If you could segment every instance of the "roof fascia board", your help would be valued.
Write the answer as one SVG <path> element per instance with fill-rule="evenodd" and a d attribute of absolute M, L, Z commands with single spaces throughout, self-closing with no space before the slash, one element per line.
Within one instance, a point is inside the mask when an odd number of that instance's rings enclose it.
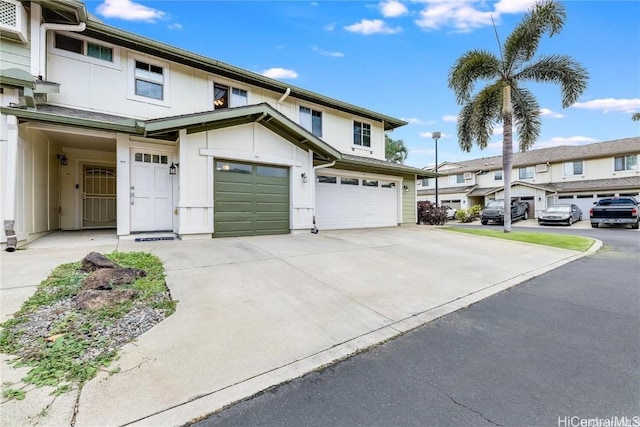
<path fill-rule="evenodd" d="M 287 88 L 291 89 L 290 96 L 296 98 L 352 114 L 361 117 L 383 123 L 384 129 L 388 131 L 407 124 L 407 122 L 387 115 L 382 114 L 325 96 L 269 78 L 253 72 L 246 70 L 200 55 L 118 29 L 96 21 L 89 21 L 84 34 L 135 50 L 175 62 L 180 63 L 279 93 L 283 93 Z"/>
<path fill-rule="evenodd" d="M 401 165 L 387 165 L 351 159 L 343 158 L 337 161 L 337 165 L 358 166 L 370 170 L 383 170 L 396 173 L 397 174 L 403 174 L 416 175 L 418 179 L 435 177 L 436 175 L 422 170 L 422 169 Z"/>
<path fill-rule="evenodd" d="M 114 123 L 87 119 L 65 116 L 18 108 L 6 107 L 0 107 L 0 111 L 4 114 L 16 116 L 21 119 L 30 120 L 48 123 L 53 123 L 79 127 L 106 130 L 136 134 L 143 134 L 143 127 L 140 122 L 133 120 L 128 120 L 127 123 Z"/>

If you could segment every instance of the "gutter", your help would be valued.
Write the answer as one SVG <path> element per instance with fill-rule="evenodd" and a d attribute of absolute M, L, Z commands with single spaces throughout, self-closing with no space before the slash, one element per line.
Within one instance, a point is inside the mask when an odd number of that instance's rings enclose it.
<path fill-rule="evenodd" d="M 46 55 L 47 51 L 46 44 L 46 36 L 47 30 L 57 30 L 75 32 L 83 32 L 86 28 L 86 22 L 81 22 L 80 24 L 74 25 L 63 24 L 47 23 L 40 24 L 40 50 L 38 77 L 41 80 L 46 80 Z"/>
<path fill-rule="evenodd" d="M 335 165 L 337 161 L 333 161 L 327 164 L 315 166 L 313 168 L 312 186 L 313 200 L 313 227 L 311 231 L 312 234 L 318 234 L 319 231 L 316 225 L 316 218 L 315 214 L 316 206 L 316 199 L 315 184 L 316 172 L 318 169 L 329 168 Z"/>
<path fill-rule="evenodd" d="M 282 96 L 277 102 L 277 107 L 278 111 L 280 110 L 280 106 L 283 101 L 288 97 L 291 92 L 291 88 L 289 87 L 288 86 L 285 92 Z"/>

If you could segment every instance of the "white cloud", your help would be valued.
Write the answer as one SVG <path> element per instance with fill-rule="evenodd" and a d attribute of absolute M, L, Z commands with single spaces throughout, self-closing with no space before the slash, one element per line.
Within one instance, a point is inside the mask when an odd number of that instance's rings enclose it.
<path fill-rule="evenodd" d="M 393 34 L 397 33 L 401 31 L 400 27 L 391 28 L 383 21 L 378 19 L 372 20 L 363 19 L 358 23 L 343 27 L 345 30 L 356 33 L 360 33 L 365 35 L 369 35 L 378 33 L 383 34 Z"/>
<path fill-rule="evenodd" d="M 409 150 L 411 154 L 420 154 L 431 155 L 435 153 L 435 150 L 433 149 L 413 149 Z"/>
<path fill-rule="evenodd" d="M 556 118 L 564 118 L 565 116 L 563 114 L 554 112 L 551 110 L 547 108 L 541 108 L 540 111 L 541 116 L 545 117 Z"/>
<path fill-rule="evenodd" d="M 443 121 L 446 122 L 457 122 L 458 116 L 456 115 L 444 115 L 442 118 Z"/>
<path fill-rule="evenodd" d="M 344 53 L 337 51 L 330 51 L 324 50 L 316 46 L 312 46 L 311 49 L 319 54 L 324 56 L 337 57 L 345 57 Z"/>
<path fill-rule="evenodd" d="M 168 25 L 168 28 L 172 30 L 182 30 L 183 28 L 183 26 L 181 24 L 177 23 L 173 23 Z"/>
<path fill-rule="evenodd" d="M 460 32 L 467 32 L 477 28 L 492 25 L 492 16 L 495 23 L 499 23 L 501 16 L 505 14 L 512 14 L 525 12 L 530 9 L 536 0 L 501 0 L 494 4 L 492 10 L 488 6 L 489 3 L 483 0 L 449 1 L 451 0 L 422 0 L 426 4 L 424 8 L 420 13 L 420 18 L 414 22 L 420 27 L 426 29 L 437 29 L 445 27 L 451 27 Z"/>
<path fill-rule="evenodd" d="M 277 67 L 271 68 L 263 71 L 261 74 L 266 77 L 277 79 L 294 79 L 298 77 L 298 73 L 293 70 L 286 69 Z"/>
<path fill-rule="evenodd" d="M 427 122 L 421 119 L 417 118 L 402 118 L 400 119 L 409 123 L 409 124 L 420 125 L 425 125 L 434 124 L 434 122 L 433 121 Z"/>
<path fill-rule="evenodd" d="M 420 13 L 420 18 L 414 22 L 420 27 L 426 29 L 438 29 L 444 27 L 452 27 L 461 32 L 465 32 L 492 24 L 492 12 L 495 20 L 497 18 L 496 14 L 491 11 L 483 11 L 474 8 L 474 2 L 468 2 L 462 1 L 458 2 L 440 1 L 430 2 Z"/>
<path fill-rule="evenodd" d="M 336 25 L 336 23 L 332 23 L 325 25 L 324 28 L 327 31 L 333 31 L 335 29 Z"/>
<path fill-rule="evenodd" d="M 599 110 L 606 113 L 611 112 L 618 112 L 631 113 L 640 109 L 640 98 L 628 99 L 621 99 L 608 98 L 604 99 L 598 99 L 585 102 L 578 102 L 572 105 L 573 107 L 591 110 Z"/>
<path fill-rule="evenodd" d="M 316 7 L 314 6 L 319 6 L 319 3 L 315 2 L 311 2 L 310 5 Z"/>
<path fill-rule="evenodd" d="M 103 0 L 105 1 L 96 8 L 97 12 L 101 15 L 108 18 L 117 18 L 132 21 L 154 22 L 160 19 L 168 17 L 168 16 L 165 12 L 145 6 L 141 4 L 133 2 L 129 0 Z"/>
<path fill-rule="evenodd" d="M 398 1 L 394 0 L 388 0 L 379 4 L 381 14 L 385 17 L 399 17 L 404 15 L 408 13 L 408 10 L 406 6 Z"/>

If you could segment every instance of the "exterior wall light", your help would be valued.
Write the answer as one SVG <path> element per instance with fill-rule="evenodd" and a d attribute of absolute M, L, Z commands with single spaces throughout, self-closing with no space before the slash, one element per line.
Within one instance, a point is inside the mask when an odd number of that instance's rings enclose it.
<path fill-rule="evenodd" d="M 66 166 L 68 163 L 68 161 L 65 155 L 63 154 L 58 154 L 57 157 L 58 160 L 60 165 L 62 166 Z"/>
<path fill-rule="evenodd" d="M 179 163 L 175 163 L 173 161 L 169 168 L 169 174 L 172 175 L 176 175 L 177 171 L 177 170 L 179 167 Z"/>
<path fill-rule="evenodd" d="M 307 183 L 308 180 L 307 175 L 304 171 L 301 175 L 301 176 L 303 183 Z"/>

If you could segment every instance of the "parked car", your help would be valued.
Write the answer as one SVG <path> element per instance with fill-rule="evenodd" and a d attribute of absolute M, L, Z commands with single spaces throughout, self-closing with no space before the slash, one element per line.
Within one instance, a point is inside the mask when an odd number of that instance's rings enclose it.
<path fill-rule="evenodd" d="M 638 201 L 632 197 L 613 197 L 600 199 L 589 211 L 591 226 L 596 228 L 601 224 L 607 224 L 611 225 L 620 224 L 626 224 L 630 225 L 632 229 L 638 229 L 640 226 L 640 207 Z"/>
<path fill-rule="evenodd" d="M 545 224 L 562 224 L 570 226 L 575 222 L 582 220 L 582 211 L 576 204 L 556 204 L 549 207 L 538 215 L 538 223 L 542 225 Z"/>
<path fill-rule="evenodd" d="M 504 200 L 491 200 L 480 213 L 481 224 L 486 225 L 491 221 L 499 223 L 504 223 Z M 528 217 L 529 206 L 528 203 L 519 201 L 512 199 L 511 202 L 511 220 L 523 219 L 527 221 Z"/>
<path fill-rule="evenodd" d="M 457 209 L 447 205 L 442 205 L 441 207 L 446 210 L 447 218 L 448 219 L 450 220 L 455 218 L 455 215 L 457 211 Z"/>

